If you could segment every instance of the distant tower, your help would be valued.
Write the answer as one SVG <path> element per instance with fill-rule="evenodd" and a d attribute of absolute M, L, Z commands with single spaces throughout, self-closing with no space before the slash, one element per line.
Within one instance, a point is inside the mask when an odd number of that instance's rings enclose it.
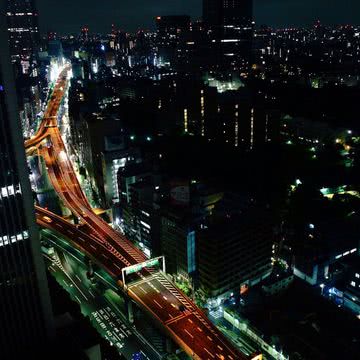
<path fill-rule="evenodd" d="M 37 54 L 40 44 L 40 39 L 38 23 L 38 16 L 35 5 L 34 0 L 6 0 L 7 6 L 6 10 L 7 26 L 9 33 L 9 39 L 11 59 L 13 63 L 19 63 L 21 66 L 21 71 L 26 74 L 31 72 L 37 65 Z"/>
<path fill-rule="evenodd" d="M 15 73 L 15 79 L 17 87 L 18 108 L 24 135 L 29 136 L 33 124 L 36 119 L 36 115 L 41 111 L 41 94 L 39 80 L 38 76 L 39 70 L 38 54 L 40 46 L 40 37 L 38 23 L 38 15 L 35 6 L 34 0 L 1 0 L 2 14 L 6 14 L 6 18 L 9 41 L 11 59 Z"/>
<path fill-rule="evenodd" d="M 18 359 L 26 353 L 30 354 L 34 349 L 39 349 L 46 344 L 52 332 L 52 315 L 46 276 L 40 249 L 39 234 L 35 222 L 33 200 L 25 157 L 23 141 L 18 115 L 15 89 L 8 45 L 8 35 L 6 30 L 5 3 L 0 1 L 0 152 L 0 325 L 0 354 L 3 359 Z M 29 1 L 13 1 L 14 4 L 30 2 Z M 19 50 L 19 56 L 25 55 Z M 14 6 L 16 12 L 20 11 Z"/>
<path fill-rule="evenodd" d="M 253 34 L 253 0 L 203 0 L 203 20 L 206 28 L 210 30 L 217 52 L 213 57 L 219 57 L 219 62 L 223 64 L 224 68 L 228 68 L 229 62 L 233 61 L 234 56 L 242 59 L 239 63 L 247 63 L 246 67 L 249 68 L 251 60 L 251 54 Z"/>
<path fill-rule="evenodd" d="M 85 26 L 81 28 L 80 39 L 84 42 L 88 41 L 89 29 L 87 26 Z"/>
<path fill-rule="evenodd" d="M 209 27 L 238 26 L 242 27 L 251 25 L 253 18 L 253 0 L 203 0 L 203 19 L 205 24 Z"/>

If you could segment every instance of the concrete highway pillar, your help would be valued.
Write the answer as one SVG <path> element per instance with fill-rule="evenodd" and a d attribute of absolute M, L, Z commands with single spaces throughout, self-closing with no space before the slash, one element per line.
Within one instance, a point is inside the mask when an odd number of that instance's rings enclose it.
<path fill-rule="evenodd" d="M 166 337 L 166 352 L 171 354 L 172 353 L 173 353 L 174 348 L 172 340 L 168 337 Z"/>
<path fill-rule="evenodd" d="M 85 262 L 87 265 L 87 273 L 86 273 L 88 278 L 91 279 L 94 277 L 94 272 L 93 265 L 90 259 L 86 258 L 85 261 Z"/>
<path fill-rule="evenodd" d="M 127 310 L 128 320 L 132 325 L 134 322 L 134 316 L 133 309 L 133 305 L 131 300 L 127 300 L 126 298 L 125 302 L 126 308 Z"/>
<path fill-rule="evenodd" d="M 329 265 L 326 265 L 324 268 L 324 278 L 327 279 L 329 275 Z"/>

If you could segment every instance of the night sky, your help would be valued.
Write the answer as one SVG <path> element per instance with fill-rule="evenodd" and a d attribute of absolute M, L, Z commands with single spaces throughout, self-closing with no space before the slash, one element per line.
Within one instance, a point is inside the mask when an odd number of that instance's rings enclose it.
<path fill-rule="evenodd" d="M 175 14 L 188 14 L 197 19 L 201 16 L 202 0 L 68 0 L 37 0 L 40 17 L 41 31 L 55 30 L 61 33 L 78 32 L 80 25 L 87 24 L 92 32 L 104 32 L 109 31 L 112 22 L 124 30 L 133 31 L 139 28 L 153 29 L 154 17 L 158 15 Z M 280 27 L 293 25 L 298 26 L 312 24 L 316 19 L 320 19 L 323 23 L 334 24 L 345 23 L 360 24 L 360 1 L 356 0 L 255 0 L 255 19 L 257 24 L 266 24 Z"/>

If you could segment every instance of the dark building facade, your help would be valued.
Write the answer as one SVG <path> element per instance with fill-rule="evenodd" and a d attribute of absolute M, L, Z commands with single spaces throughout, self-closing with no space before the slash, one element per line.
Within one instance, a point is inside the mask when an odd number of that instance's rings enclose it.
<path fill-rule="evenodd" d="M 35 222 L 32 194 L 29 181 L 20 126 L 17 115 L 16 98 L 7 43 L 8 39 L 5 24 L 5 17 L 0 15 L 0 172 L 0 297 L 1 301 L 0 314 L 0 347 L 2 356 L 7 359 L 18 358 L 18 352 L 26 353 L 45 344 L 52 331 L 52 317 L 46 277 L 44 266 L 41 256 L 39 236 Z"/>
<path fill-rule="evenodd" d="M 171 15 L 169 16 L 158 16 L 156 19 L 156 24 L 158 32 L 162 34 L 172 34 L 176 35 L 183 31 L 189 31 L 190 27 L 190 16 L 186 15 Z"/>
<path fill-rule="evenodd" d="M 229 295 L 229 293 L 239 293 L 242 286 L 253 286 L 271 273 L 271 252 L 273 235 L 272 225 L 269 214 L 265 210 L 255 208 L 246 211 L 240 215 L 226 215 L 225 217 L 213 218 L 208 222 L 207 227 L 198 234 L 199 274 L 199 280 L 202 287 L 208 291 L 211 297 L 216 297 L 220 295 Z"/>
<path fill-rule="evenodd" d="M 203 20 L 206 25 L 210 27 L 237 26 L 246 26 L 251 24 L 253 16 L 253 0 L 203 0 Z"/>
<path fill-rule="evenodd" d="M 11 60 L 14 67 L 18 101 L 19 113 L 23 129 L 24 135 L 28 136 L 37 114 L 40 112 L 40 96 L 41 98 L 38 76 L 38 54 L 40 43 L 40 37 L 38 23 L 38 15 L 36 9 L 34 0 L 6 0 L 5 5 L 6 9 L 4 9 L 6 16 Z"/>
<path fill-rule="evenodd" d="M 13 63 L 18 63 L 21 67 L 22 74 L 23 73 L 29 74 L 33 69 L 36 62 L 36 57 L 40 41 L 40 37 L 38 23 L 38 16 L 35 5 L 34 0 L 7 0 L 7 8 L 6 12 L 9 36 L 9 41 L 11 58 Z"/>
<path fill-rule="evenodd" d="M 242 71 L 247 71 L 251 58 L 253 31 L 253 0 L 203 0 L 203 19 L 205 26 L 209 31 L 211 42 L 211 46 L 213 50 L 213 57 L 217 58 L 217 62 L 221 64 L 224 72 L 235 65 Z"/>

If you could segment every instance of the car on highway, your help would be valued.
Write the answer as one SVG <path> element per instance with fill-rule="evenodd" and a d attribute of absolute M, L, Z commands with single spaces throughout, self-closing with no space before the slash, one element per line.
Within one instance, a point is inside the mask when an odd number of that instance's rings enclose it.
<path fill-rule="evenodd" d="M 47 216 L 44 216 L 42 217 L 43 221 L 44 221 L 48 223 L 52 223 L 52 219 Z"/>

